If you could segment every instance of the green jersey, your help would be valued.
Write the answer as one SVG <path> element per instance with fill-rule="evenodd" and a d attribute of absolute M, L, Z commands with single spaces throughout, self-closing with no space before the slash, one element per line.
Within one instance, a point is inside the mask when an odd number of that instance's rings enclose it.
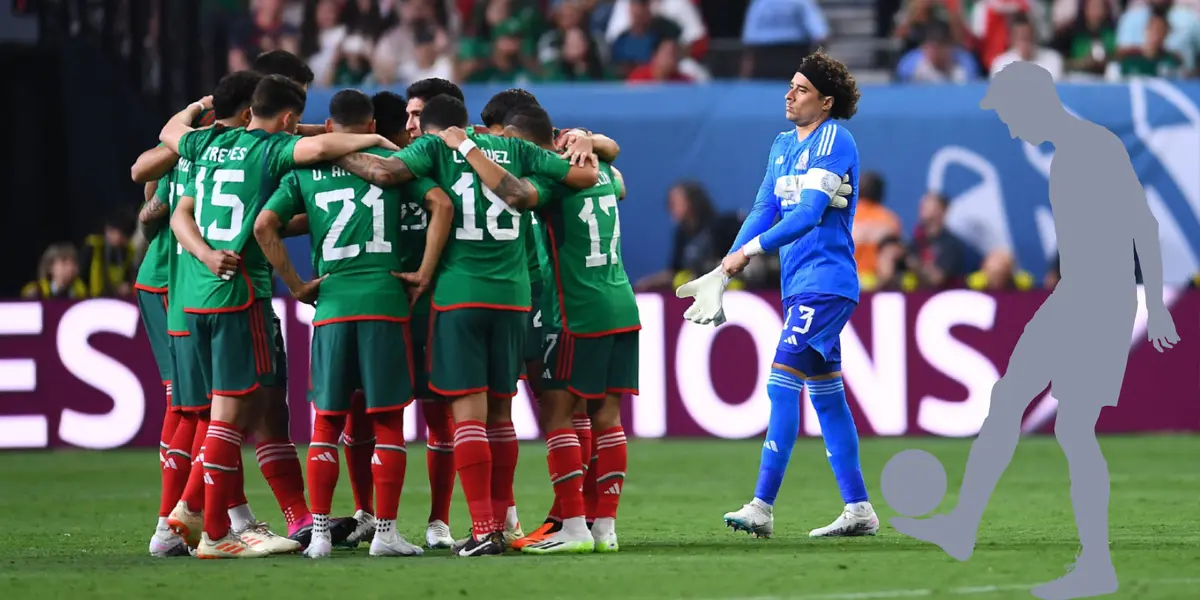
<path fill-rule="evenodd" d="M 447 192 L 455 208 L 453 231 L 442 257 L 432 303 L 439 309 L 470 306 L 523 310 L 530 309 L 529 257 L 520 236 L 528 233 L 530 215 L 512 208 L 480 183 L 476 174 L 457 151 L 449 148 L 435 136 L 423 136 L 396 154 L 418 178 L 428 176 Z M 570 167 L 565 160 L 555 154 L 523 140 L 470 133 L 469 138 L 495 162 L 517 177 L 540 175 L 552 182 L 559 182 L 568 174 Z"/>
<path fill-rule="evenodd" d="M 586 190 L 574 191 L 538 176 L 532 179 L 539 193 L 538 213 L 544 228 L 543 242 L 550 260 L 545 290 L 554 296 L 543 302 L 543 313 L 548 321 L 560 325 L 565 331 L 578 336 L 596 336 L 640 329 L 640 320 L 635 295 L 621 260 L 618 200 L 621 196 L 621 182 L 614 177 L 610 164 L 601 162 L 598 185 Z"/>
<path fill-rule="evenodd" d="M 429 216 L 424 207 L 424 199 L 429 190 L 437 185 L 431 180 L 421 179 L 419 184 L 411 182 L 399 188 L 402 200 L 400 207 L 400 254 L 401 272 L 417 272 L 420 268 L 424 258 Z M 431 292 L 426 291 L 411 308 L 412 315 L 428 315 L 430 310 Z"/>
<path fill-rule="evenodd" d="M 213 274 L 198 260 L 183 261 L 180 276 L 186 287 L 178 297 L 185 312 L 223 312 L 246 309 L 257 299 L 269 299 L 272 294 L 272 270 L 253 236 L 254 221 L 283 176 L 294 167 L 293 150 L 299 137 L 288 134 L 238 128 L 198 130 L 185 134 L 179 144 L 180 155 L 193 163 L 192 183 L 188 189 L 194 189 L 196 223 L 209 246 L 217 250 L 229 250 L 240 254 L 239 271 L 227 280 Z"/>
<path fill-rule="evenodd" d="M 318 276 L 326 276 L 321 284 L 313 325 L 348 320 L 379 320 L 402 321 L 409 318 L 409 308 L 403 282 L 390 273 L 402 271 L 407 251 L 412 247 L 404 243 L 405 226 L 402 220 L 409 205 L 420 201 L 433 184 L 429 179 L 419 179 L 399 187 L 384 189 L 373 185 L 330 163 L 295 169 L 285 176 L 264 207 L 278 214 L 284 224 L 297 214 L 307 214 L 310 228 L 313 267 Z M 371 148 L 367 153 L 387 157 L 389 151 Z"/>

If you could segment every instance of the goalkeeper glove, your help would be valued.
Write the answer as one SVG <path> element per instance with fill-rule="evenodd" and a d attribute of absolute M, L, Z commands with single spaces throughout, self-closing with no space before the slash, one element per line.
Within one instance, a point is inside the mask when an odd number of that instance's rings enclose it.
<path fill-rule="evenodd" d="M 707 274 L 686 283 L 675 290 L 678 298 L 694 298 L 693 305 L 683 314 L 686 320 L 699 324 L 711 324 L 715 327 L 723 324 L 726 320 L 723 310 L 722 303 L 723 294 L 731 279 L 724 273 L 722 266 L 718 266 L 716 269 Z"/>
<path fill-rule="evenodd" d="M 839 209 L 848 207 L 848 198 L 853 194 L 853 189 L 849 182 L 849 174 L 843 176 L 842 183 L 831 200 L 829 207 Z"/>

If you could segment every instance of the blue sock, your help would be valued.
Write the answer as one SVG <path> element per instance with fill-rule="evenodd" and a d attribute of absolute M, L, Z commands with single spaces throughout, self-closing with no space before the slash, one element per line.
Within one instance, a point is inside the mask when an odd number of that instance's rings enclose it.
<path fill-rule="evenodd" d="M 818 417 L 826 447 L 828 457 L 844 501 L 847 504 L 867 501 L 868 497 L 860 465 L 858 436 L 855 424 L 845 396 L 843 381 L 840 376 L 834 379 L 807 382 L 810 400 Z"/>
<path fill-rule="evenodd" d="M 768 380 L 767 389 L 771 404 L 770 416 L 766 437 L 761 455 L 760 470 L 755 492 L 756 498 L 770 505 L 774 504 L 799 433 L 800 419 L 800 396 L 804 383 L 796 376 L 784 371 L 772 369 Z"/>

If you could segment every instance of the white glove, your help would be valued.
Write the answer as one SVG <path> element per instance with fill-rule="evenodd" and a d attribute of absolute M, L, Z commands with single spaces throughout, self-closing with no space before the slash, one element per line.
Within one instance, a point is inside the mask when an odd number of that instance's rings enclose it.
<path fill-rule="evenodd" d="M 831 201 L 829 207 L 839 209 L 848 207 L 848 198 L 853 194 L 853 189 L 849 182 L 850 181 L 849 174 L 843 176 L 842 185 L 839 187 Z"/>
<path fill-rule="evenodd" d="M 699 324 L 711 324 L 715 327 L 723 324 L 726 320 L 722 305 L 722 296 L 730 280 L 720 265 L 716 269 L 707 274 L 686 283 L 675 291 L 678 298 L 694 298 L 693 305 L 683 314 L 686 320 Z"/>

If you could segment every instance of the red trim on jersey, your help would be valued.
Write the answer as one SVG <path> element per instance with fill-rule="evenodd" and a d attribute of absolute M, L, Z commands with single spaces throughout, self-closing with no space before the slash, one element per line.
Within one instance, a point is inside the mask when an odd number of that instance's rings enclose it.
<path fill-rule="evenodd" d="M 430 383 L 429 386 L 430 390 L 440 396 L 447 398 L 454 398 L 461 397 L 478 393 L 486 393 L 490 389 L 486 386 L 464 390 L 457 390 L 451 391 L 443 390 Z"/>
<path fill-rule="evenodd" d="M 351 409 L 334 411 L 330 410 L 325 410 L 317 409 L 313 408 L 316 414 L 322 416 L 344 416 L 349 415 L 352 411 Z"/>
<path fill-rule="evenodd" d="M 446 312 L 451 310 L 471 308 L 477 308 L 518 312 L 530 312 L 532 308 L 528 306 L 522 307 L 496 304 L 472 302 L 455 304 L 447 306 L 437 306 L 431 299 L 431 307 L 436 311 Z"/>
<path fill-rule="evenodd" d="M 211 408 L 211 403 L 200 406 L 174 407 L 173 406 L 173 410 L 180 412 L 195 413 L 199 413 L 209 411 Z M 207 396 L 211 399 L 211 393 Z"/>
<path fill-rule="evenodd" d="M 387 322 L 408 323 L 411 317 L 396 317 L 380 315 L 357 315 L 359 316 L 338 317 L 317 321 L 312 323 L 312 327 L 317 327 L 330 324 L 347 322 L 366 321 L 376 321 Z"/>
<path fill-rule="evenodd" d="M 579 338 L 595 338 L 627 332 L 641 330 L 641 324 L 617 329 L 586 333 L 576 333 L 571 331 L 568 322 L 567 312 L 565 306 L 565 295 L 561 275 L 561 264 L 557 252 L 557 244 L 555 240 L 554 230 L 548 219 L 547 221 L 543 221 L 546 225 L 546 229 L 551 239 L 550 249 L 554 267 L 556 294 L 560 308 L 563 332 Z"/>
<path fill-rule="evenodd" d="M 271 345 L 266 338 L 265 318 L 260 304 L 249 309 L 248 315 L 253 343 L 253 352 L 255 359 L 256 373 L 261 375 L 271 371 L 273 356 L 270 350 Z"/>
<path fill-rule="evenodd" d="M 150 287 L 139 283 L 135 283 L 133 287 L 134 289 L 154 294 L 166 294 L 168 290 L 168 287 L 156 288 Z"/>
<path fill-rule="evenodd" d="M 518 394 L 518 391 L 501 393 L 492 391 L 489 387 L 487 393 L 489 397 L 505 399 L 510 399 L 514 397 Z"/>
<path fill-rule="evenodd" d="M 366 414 L 375 414 L 398 411 L 406 409 L 414 400 L 410 395 L 409 399 L 400 405 L 384 407 L 368 408 L 365 410 Z"/>
<path fill-rule="evenodd" d="M 232 391 L 214 390 L 208 395 L 210 398 L 214 396 L 237 397 L 248 395 L 259 389 L 260 384 L 256 383 L 248 389 L 237 391 Z"/>
<path fill-rule="evenodd" d="M 248 288 L 249 296 L 249 300 L 243 305 L 236 307 L 226 307 L 205 309 L 195 308 L 184 308 L 184 312 L 194 314 L 215 314 L 237 312 L 245 310 L 252 306 L 256 299 L 254 287 L 244 266 L 244 263 L 239 263 L 239 270 L 243 277 Z"/>
<path fill-rule="evenodd" d="M 605 393 L 612 394 L 630 394 L 636 396 L 640 395 L 639 389 L 619 388 L 608 388 Z"/>
<path fill-rule="evenodd" d="M 185 332 L 174 331 L 168 330 L 168 335 L 175 337 L 186 337 L 190 336 L 190 332 L 184 331 Z"/>
<path fill-rule="evenodd" d="M 578 397 L 582 398 L 586 400 L 600 400 L 605 398 L 606 394 L 603 393 L 599 394 L 585 394 L 576 389 L 572 386 L 568 385 L 566 389 L 571 393 Z"/>
<path fill-rule="evenodd" d="M 640 324 L 636 325 L 612 330 L 607 330 L 599 332 L 587 333 L 578 333 L 572 332 L 572 335 L 577 338 L 596 338 L 620 334 L 623 333 L 642 330 L 642 326 Z"/>

